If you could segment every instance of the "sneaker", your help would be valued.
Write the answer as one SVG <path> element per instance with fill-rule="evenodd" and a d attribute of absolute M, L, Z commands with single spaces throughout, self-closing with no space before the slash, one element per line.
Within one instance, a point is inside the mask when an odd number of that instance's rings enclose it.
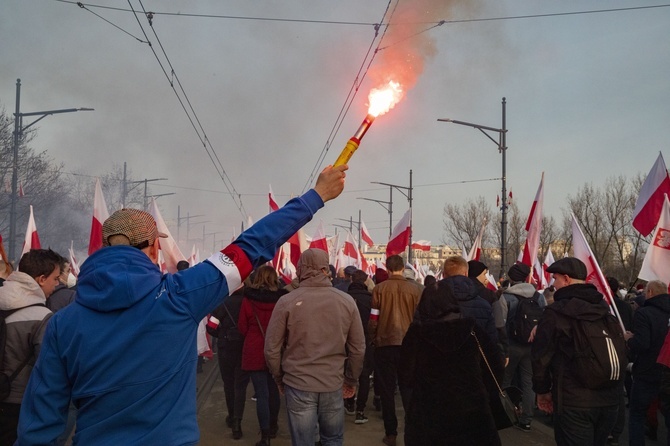
<path fill-rule="evenodd" d="M 364 424 L 368 422 L 368 418 L 364 415 L 364 412 L 360 411 L 358 411 L 357 413 L 356 411 L 355 424 Z"/>
<path fill-rule="evenodd" d="M 518 423 L 514 426 L 518 429 L 524 432 L 529 432 L 531 431 L 531 427 L 530 423 Z"/>
<path fill-rule="evenodd" d="M 344 401 L 344 405 L 345 413 L 348 415 L 353 415 L 356 413 L 355 410 L 355 401 L 351 400 L 346 400 Z"/>

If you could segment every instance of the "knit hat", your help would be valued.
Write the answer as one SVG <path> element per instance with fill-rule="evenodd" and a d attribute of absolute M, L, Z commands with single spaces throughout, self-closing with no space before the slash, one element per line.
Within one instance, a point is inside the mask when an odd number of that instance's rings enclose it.
<path fill-rule="evenodd" d="M 530 267 L 522 263 L 515 263 L 508 271 L 508 276 L 511 281 L 516 282 L 524 282 L 528 277 L 530 273 Z"/>
<path fill-rule="evenodd" d="M 477 260 L 471 260 L 467 262 L 469 267 L 468 272 L 468 277 L 471 278 L 476 278 L 483 272 L 488 269 L 487 265 Z"/>
<path fill-rule="evenodd" d="M 383 282 L 388 279 L 389 276 L 387 271 L 385 269 L 379 268 L 376 270 L 375 277 L 375 284 L 379 284 Z"/>
<path fill-rule="evenodd" d="M 568 275 L 571 278 L 581 280 L 586 280 L 587 274 L 587 270 L 585 264 L 580 260 L 574 257 L 566 257 L 555 261 L 545 270 L 550 273 L 555 273 Z"/>
<path fill-rule="evenodd" d="M 102 230 L 103 246 L 109 246 L 109 237 L 116 235 L 122 235 L 128 238 L 131 246 L 138 246 L 147 241 L 151 246 L 158 237 L 167 237 L 167 235 L 158 231 L 156 223 L 153 217 L 147 212 L 136 209 L 124 208 L 113 213 L 103 224 Z"/>

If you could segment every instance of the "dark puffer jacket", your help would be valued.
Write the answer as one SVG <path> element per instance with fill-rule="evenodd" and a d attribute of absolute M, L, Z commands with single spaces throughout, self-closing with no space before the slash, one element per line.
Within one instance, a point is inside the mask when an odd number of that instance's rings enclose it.
<path fill-rule="evenodd" d="M 670 316 L 670 295 L 662 294 L 646 300 L 643 306 L 634 313 L 633 320 L 633 330 L 634 336 L 627 342 L 633 362 L 632 372 L 634 379 L 655 383 L 659 383 L 661 376 L 661 366 L 656 362 L 668 330 L 668 323 Z"/>

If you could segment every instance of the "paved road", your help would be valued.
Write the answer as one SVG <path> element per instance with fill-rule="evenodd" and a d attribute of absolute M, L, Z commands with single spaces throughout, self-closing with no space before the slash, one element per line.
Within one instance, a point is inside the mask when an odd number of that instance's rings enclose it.
<path fill-rule="evenodd" d="M 255 411 L 255 403 L 249 399 L 253 393 L 251 384 L 248 389 L 248 396 L 243 423 L 243 439 L 233 441 L 230 430 L 225 425 L 226 413 L 222 383 L 215 361 L 211 361 L 205 364 L 204 372 L 198 375 L 199 397 L 199 413 L 198 418 L 201 434 L 201 445 L 206 446 L 253 446 L 261 438 Z M 370 407 L 365 411 L 369 419 L 368 423 L 361 425 L 355 425 L 353 416 L 346 416 L 345 423 L 345 445 L 352 446 L 383 446 L 381 440 L 384 434 L 381 412 L 376 412 Z M 499 432 L 504 446 L 537 446 L 554 445 L 552 429 L 537 422 L 531 432 L 527 433 L 511 428 Z M 290 438 L 287 428 L 285 407 L 282 402 L 279 423 L 280 428 L 278 437 L 272 441 L 272 446 L 290 446 Z M 398 419 L 403 420 L 402 406 L 398 400 Z M 398 438 L 398 445 L 403 446 L 401 422 L 401 434 Z"/>

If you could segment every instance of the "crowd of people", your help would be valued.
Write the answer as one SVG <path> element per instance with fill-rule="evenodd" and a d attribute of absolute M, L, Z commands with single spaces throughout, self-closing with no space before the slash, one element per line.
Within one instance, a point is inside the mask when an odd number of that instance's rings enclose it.
<path fill-rule="evenodd" d="M 297 280 L 285 285 L 268 263 L 278 248 L 326 202 L 342 193 L 345 167 L 324 169 L 314 188 L 258 222 L 227 247 L 203 263 L 164 276 L 156 266 L 160 233 L 151 214 L 135 209 L 120 209 L 103 222 L 103 247 L 85 260 L 74 289 L 66 259 L 51 250 L 31 250 L 22 257 L 15 272 L 7 262 L 0 263 L 0 307 L 5 327 L 1 370 L 9 379 L 7 396 L 0 403 L 0 445 L 64 444 L 69 437 L 79 444 L 196 444 L 199 439 L 195 405 L 196 334 L 199 323 L 207 317 L 207 331 L 216 338 L 217 357 L 225 394 L 226 421 L 233 439 L 243 438 L 242 424 L 249 381 L 253 388 L 260 437 L 255 446 L 268 446 L 283 428 L 295 446 L 342 445 L 347 414 L 358 424 L 366 424 L 368 402 L 383 415 L 380 443 L 395 446 L 402 432 L 405 445 L 500 445 L 499 429 L 512 425 L 524 432 L 531 431 L 536 408 L 552 415 L 557 445 L 617 445 L 629 406 L 629 444 L 640 445 L 654 432 L 654 423 L 645 427 L 650 409 L 656 407 L 667 417 L 670 400 L 670 299 L 667 284 L 654 280 L 628 297 L 614 278 L 608 280 L 613 296 L 611 303 L 586 278 L 586 266 L 577 258 L 565 257 L 550 265 L 553 287 L 539 292 L 532 283 L 530 266 L 515 263 L 507 272 L 508 281 L 495 292 L 488 288 L 488 268 L 484 263 L 456 256 L 445 259 L 440 281 L 430 275 L 420 284 L 401 256 L 389 256 L 373 277 L 352 266 L 335 271 L 325 250 L 310 248 L 301 254 L 297 267 Z M 501 389 L 518 389 L 518 419 L 510 419 L 501 403 Z M 396 394 L 400 397 L 406 418 L 399 421 L 396 412 Z M 282 401 L 287 414 L 288 426 L 278 425 Z"/>

